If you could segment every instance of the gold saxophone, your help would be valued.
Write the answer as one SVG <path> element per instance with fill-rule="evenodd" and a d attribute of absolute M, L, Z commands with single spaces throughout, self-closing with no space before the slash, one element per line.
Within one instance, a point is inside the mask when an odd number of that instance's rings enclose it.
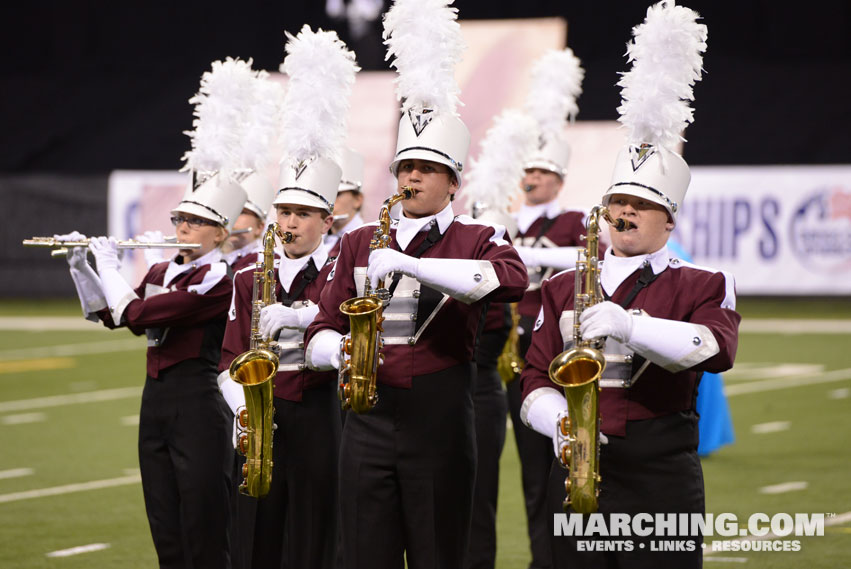
<path fill-rule="evenodd" d="M 517 303 L 510 303 L 510 310 L 511 326 L 508 337 L 502 351 L 498 357 L 497 362 L 497 370 L 504 383 L 508 384 L 516 379 L 522 371 L 525 364 L 524 359 L 520 356 L 518 327 L 520 318 L 517 308 Z"/>
<path fill-rule="evenodd" d="M 550 380 L 563 388 L 568 405 L 568 416 L 563 418 L 558 426 L 560 433 L 568 442 L 559 458 L 561 463 L 570 470 L 565 482 L 567 496 L 563 504 L 565 510 L 570 506 L 575 511 L 583 514 L 597 512 L 600 480 L 599 469 L 600 439 L 599 381 L 606 364 L 603 352 L 605 339 L 583 340 L 580 333 L 580 317 L 583 310 L 603 300 L 599 276 L 599 225 L 601 217 L 619 232 L 634 226 L 624 219 L 613 219 L 606 207 L 599 205 L 592 209 L 586 228 L 586 247 L 579 251 L 575 272 L 574 320 L 573 327 L 573 347 L 557 355 L 550 364 L 548 372 Z"/>
<path fill-rule="evenodd" d="M 350 409 L 357 413 L 364 413 L 372 409 L 377 402 L 376 384 L 378 367 L 383 359 L 380 351 L 383 347 L 382 335 L 383 310 L 384 304 L 389 298 L 389 293 L 384 287 L 384 281 L 380 280 L 376 289 L 372 290 L 368 276 L 365 283 L 363 296 L 357 297 L 344 301 L 338 309 L 350 319 L 350 336 L 341 343 L 341 363 L 339 371 L 339 381 L 338 394 L 344 410 Z M 396 194 L 385 200 L 379 214 L 378 224 L 369 246 L 370 251 L 388 247 L 390 243 L 390 209 L 401 200 L 410 199 L 413 194 L 412 188 L 405 186 Z"/>
<path fill-rule="evenodd" d="M 276 234 L 284 244 L 294 240 L 291 232 L 281 232 L 278 223 L 272 223 L 267 228 L 262 239 L 263 248 L 262 261 L 258 260 L 253 274 L 252 311 L 249 350 L 236 357 L 230 365 L 229 372 L 234 381 L 243 386 L 246 404 L 238 419 L 241 430 L 236 449 L 247 458 L 242 469 L 243 481 L 239 488 L 241 493 L 258 498 L 266 496 L 271 486 L 272 468 L 272 449 L 274 406 L 273 401 L 273 381 L 278 369 L 279 358 L 275 350 L 276 346 L 274 341 L 262 338 L 259 331 L 259 321 L 262 308 L 275 302 L 274 294 L 275 284 L 274 251 Z"/>

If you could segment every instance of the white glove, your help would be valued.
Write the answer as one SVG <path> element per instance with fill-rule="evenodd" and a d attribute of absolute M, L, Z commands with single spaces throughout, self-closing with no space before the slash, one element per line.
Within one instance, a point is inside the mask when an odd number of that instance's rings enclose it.
<path fill-rule="evenodd" d="M 628 343 L 633 331 L 633 316 L 621 307 L 613 302 L 609 301 L 604 301 L 584 310 L 580 318 L 580 333 L 583 339 L 587 339 L 607 337 L 622 343 Z"/>
<path fill-rule="evenodd" d="M 239 415 L 241 410 L 245 408 L 245 396 L 243 386 L 235 382 L 230 376 L 229 370 L 225 370 L 218 375 L 217 380 L 221 392 L 225 401 L 228 405 L 234 415 L 233 437 L 232 441 L 235 449 L 237 445 L 238 436 L 242 429 L 239 423 Z"/>
<path fill-rule="evenodd" d="M 158 248 L 145 248 L 142 249 L 147 268 L 149 268 L 155 264 L 164 260 L 163 250 Z M 164 242 L 164 237 L 161 231 L 155 230 L 149 230 L 135 237 L 136 241 L 148 243 L 160 243 Z"/>
<path fill-rule="evenodd" d="M 326 371 L 340 368 L 340 351 L 341 341 L 349 335 L 344 336 L 338 332 L 330 329 L 323 329 L 312 337 L 305 350 L 305 361 L 310 369 L 321 371 Z"/>
<path fill-rule="evenodd" d="M 87 264 L 87 247 L 67 247 L 67 261 L 70 267 L 80 270 Z M 87 237 L 76 230 L 68 234 L 54 234 L 54 239 L 66 241 L 84 241 Z"/>
<path fill-rule="evenodd" d="M 418 269 L 419 259 L 389 248 L 374 249 L 370 254 L 367 269 L 367 275 L 373 288 L 376 288 L 379 280 L 386 279 L 389 274 L 397 271 L 415 279 L 418 277 Z"/>
<path fill-rule="evenodd" d="M 120 268 L 120 261 L 118 257 L 117 240 L 113 237 L 95 237 L 90 240 L 89 245 L 89 249 L 95 258 L 98 273 L 102 274 L 104 270 Z"/>
<path fill-rule="evenodd" d="M 259 326 L 259 331 L 262 338 L 273 338 L 279 333 L 282 328 L 298 328 L 299 320 L 297 310 L 280 304 L 272 304 L 262 308 L 260 315 Z"/>
<path fill-rule="evenodd" d="M 535 267 L 540 266 L 536 253 L 536 249 L 531 247 L 525 246 L 515 245 L 515 249 L 523 262 L 527 267 Z"/>

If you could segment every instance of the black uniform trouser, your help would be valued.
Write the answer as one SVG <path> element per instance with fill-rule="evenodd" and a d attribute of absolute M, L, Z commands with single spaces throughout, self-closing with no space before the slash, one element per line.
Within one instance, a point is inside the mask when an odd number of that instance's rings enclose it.
<path fill-rule="evenodd" d="M 495 366 L 497 357 L 506 341 L 507 332 L 483 333 L 480 343 L 484 349 L 479 349 L 477 371 L 473 395 L 477 456 L 476 482 L 474 489 L 470 543 L 465 565 L 465 569 L 494 569 L 496 556 L 496 517 L 499 486 L 499 474 L 500 458 L 505 441 L 507 404 L 506 397 L 501 378 Z M 486 344 L 492 344 L 489 349 Z"/>
<path fill-rule="evenodd" d="M 270 493 L 261 499 L 240 495 L 237 499 L 237 525 L 241 543 L 240 552 L 242 567 L 256 569 L 320 569 L 333 567 L 336 555 L 338 511 L 338 453 L 340 441 L 340 414 L 335 385 L 329 384 L 303 391 L 301 403 L 274 397 L 276 427 L 273 439 L 273 465 Z"/>
<path fill-rule="evenodd" d="M 138 445 L 140 468 L 147 515 L 161 569 L 181 568 L 210 569 L 231 567 L 228 532 L 233 452 L 231 440 L 231 414 L 218 390 L 216 369 L 198 360 L 187 360 L 163 371 L 158 379 L 147 377 L 141 401 Z"/>
<path fill-rule="evenodd" d="M 345 562 L 348 569 L 402 569 L 407 558 L 408 569 L 461 567 L 467 549 L 476 461 L 473 408 L 471 393 L 473 364 L 466 363 L 435 373 L 414 377 L 410 390 L 378 384 L 379 399 L 375 408 L 364 414 L 348 413 L 342 439 L 340 484 Z"/>
<path fill-rule="evenodd" d="M 704 513 L 704 487 L 701 465 L 697 454 L 698 434 L 697 413 L 686 411 L 659 418 L 627 422 L 626 437 L 608 436 L 609 444 L 601 446 L 599 511 L 608 524 L 608 513 L 622 513 L 632 515 L 643 513 L 657 514 Z M 647 537 L 552 536 L 554 564 L 559 569 L 609 568 L 650 569 L 666 568 L 691 569 L 702 567 L 702 537 L 685 534 L 677 536 L 658 536 L 652 533 Z M 569 473 L 554 461 L 550 478 L 548 501 L 551 528 L 554 513 L 562 513 L 562 502 L 565 497 L 564 479 Z M 577 542 L 627 541 L 631 542 L 631 550 L 605 552 L 578 551 Z M 692 551 L 660 551 L 661 547 L 678 541 Z M 652 521 L 644 527 L 654 527 Z"/>
<path fill-rule="evenodd" d="M 515 380 L 507 386 L 508 405 L 513 428 L 513 432 L 521 465 L 521 478 L 526 510 L 527 525 L 532 559 L 529 565 L 530 569 L 549 569 L 552 565 L 552 556 L 550 542 L 552 531 L 552 520 L 547 509 L 547 490 L 550 468 L 553 458 L 552 440 L 544 436 L 523 424 L 520 418 L 522 399 L 520 380 Z M 525 331 L 519 338 L 520 354 L 524 356 L 531 342 L 531 336 L 534 324 L 534 318 L 522 316 L 518 325 Z"/>

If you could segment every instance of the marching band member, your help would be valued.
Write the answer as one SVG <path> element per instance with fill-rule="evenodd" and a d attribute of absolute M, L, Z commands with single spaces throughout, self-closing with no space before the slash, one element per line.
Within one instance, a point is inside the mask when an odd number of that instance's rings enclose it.
<path fill-rule="evenodd" d="M 495 302 L 490 304 L 486 314 L 476 354 L 476 378 L 473 396 L 478 464 L 474 492 L 470 544 L 464 567 L 468 569 L 494 569 L 496 558 L 496 518 L 499 483 L 500 458 L 506 435 L 507 402 L 503 382 L 515 379 L 516 374 L 511 363 L 518 365 L 519 350 L 515 341 L 506 346 L 515 314 L 507 303 Z M 524 162 L 537 143 L 536 125 L 532 118 L 518 111 L 507 110 L 498 116 L 482 141 L 480 157 L 472 161 L 464 194 L 467 199 L 473 218 L 480 222 L 505 226 L 508 237 L 514 238 L 517 231 L 516 223 L 507 210 L 517 189 L 516 181 L 522 175 Z"/>
<path fill-rule="evenodd" d="M 230 445 L 230 416 L 216 388 L 216 371 L 232 284 L 219 250 L 227 235 L 229 225 L 242 208 L 246 193 L 234 183 L 215 175 L 195 187 L 189 186 L 183 201 L 171 212 L 179 243 L 201 243 L 201 249 L 181 249 L 174 259 L 153 265 L 135 290 L 117 272 L 120 265 L 114 238 L 93 238 L 88 245 L 96 260 L 97 275 L 87 263 L 84 248 L 72 248 L 69 254 L 69 265 L 89 319 L 99 318 L 108 328 L 127 327 L 135 334 L 148 336 L 147 373 L 141 404 L 139 423 L 139 459 L 146 510 L 160 567 L 196 567 L 229 568 L 228 511 L 232 452 Z"/>
<path fill-rule="evenodd" d="M 581 339 L 605 338 L 606 365 L 600 381 L 601 440 L 599 512 L 603 514 L 704 514 L 704 486 L 698 455 L 698 421 L 694 405 L 701 372 L 721 372 L 731 367 L 737 350 L 739 316 L 736 312 L 733 276 L 671 257 L 666 245 L 691 180 L 688 165 L 672 148 L 691 119 L 692 84 L 700 78 L 707 27 L 697 23 L 697 13 L 664 1 L 649 8 L 644 25 L 634 28 L 634 42 L 627 47 L 633 69 L 621 79 L 623 101 L 620 120 L 629 130 L 629 143 L 617 156 L 610 187 L 602 198 L 613 218 L 628 220 L 633 226 L 622 232 L 611 231 L 611 242 L 599 275 L 605 300 L 583 310 L 579 318 Z M 526 423 L 558 445 L 557 424 L 566 407 L 565 398 L 548 377 L 549 363 L 573 341 L 574 273 L 566 270 L 542 285 L 543 306 L 538 317 L 522 378 L 524 400 L 521 414 Z M 632 546 L 618 551 L 579 551 L 576 536 L 553 536 L 554 559 L 556 567 L 700 567 L 702 559 L 701 536 L 684 534 L 680 527 L 671 538 L 693 542 L 687 551 L 653 551 L 645 538 L 631 537 Z M 566 470 L 553 467 L 550 482 L 550 514 L 562 511 Z M 665 46 L 665 53 L 654 52 L 654 46 Z"/>
<path fill-rule="evenodd" d="M 473 360 L 477 333 L 485 302 L 519 300 L 528 280 L 518 254 L 504 238 L 505 228 L 480 224 L 468 217 L 454 215 L 451 202 L 461 183 L 461 173 L 469 145 L 470 133 L 455 113 L 458 89 L 451 71 L 463 47 L 455 10 L 445 1 L 424 4 L 418 0 L 397 0 L 385 16 L 385 38 L 400 74 L 399 97 L 405 101 L 399 127 L 396 154 L 390 166 L 400 188 L 413 187 L 412 198 L 402 201 L 402 215 L 389 231 L 390 246 L 371 249 L 370 242 L 380 226 L 371 223 L 344 236 L 334 270 L 320 300 L 320 312 L 306 332 L 306 358 L 310 366 L 320 369 L 340 368 L 340 342 L 349 331 L 350 320 L 338 310 L 342 302 L 361 295 L 368 279 L 373 289 L 385 278 L 393 294 L 384 308 L 382 363 L 377 370 L 377 403 L 369 412 L 347 414 L 341 446 L 340 484 L 345 561 L 348 568 L 398 568 L 406 562 L 412 567 L 462 567 L 466 553 L 476 464 L 472 400 Z"/>
<path fill-rule="evenodd" d="M 558 51 L 552 50 L 540 57 L 533 66 L 530 89 L 524 107 L 526 112 L 536 120 L 540 134 L 537 148 L 527 156 L 521 185 L 524 191 L 524 204 L 515 215 L 519 230 L 515 245 L 529 272 L 530 286 L 517 308 L 520 317 L 519 344 L 521 356 L 528 349 L 535 320 L 541 305 L 540 283 L 554 273 L 574 266 L 585 231 L 585 212 L 563 209 L 557 198 L 564 185 L 571 149 L 564 135 L 565 117 L 572 121 L 579 109 L 575 99 L 581 94 L 584 72 L 579 61 L 570 48 Z M 528 428 L 520 419 L 521 395 L 519 381 L 507 384 L 508 404 L 521 466 L 521 475 L 531 553 L 530 569 L 551 568 L 550 538 L 552 534 L 552 522 L 546 509 L 546 490 L 552 458 L 550 441 Z"/>
<path fill-rule="evenodd" d="M 333 222 L 332 212 L 341 177 L 341 168 L 332 157 L 338 154 L 343 139 L 349 95 L 357 69 L 354 58 L 334 32 L 313 32 L 306 25 L 296 37 L 290 37 L 283 67 L 290 79 L 285 105 L 282 134 L 287 152 L 281 164 L 278 193 L 273 202 L 281 231 L 289 231 L 295 238 L 283 246 L 283 254 L 277 261 L 275 296 L 279 302 L 262 308 L 259 325 L 262 338 L 275 338 L 280 349 L 278 372 L 274 379 L 274 424 L 271 489 L 263 499 L 240 497 L 237 506 L 237 521 L 243 546 L 241 567 L 322 569 L 333 566 L 336 559 L 338 507 L 337 492 L 340 413 L 334 372 L 309 370 L 304 365 L 304 330 L 318 312 L 317 303 L 334 264 L 322 242 Z M 247 267 L 235 274 L 233 299 L 219 367 L 221 389 L 235 416 L 245 404 L 244 389 L 229 376 L 231 361 L 249 348 L 255 267 Z"/>
<path fill-rule="evenodd" d="M 215 382 L 232 283 L 220 249 L 247 197 L 244 191 L 226 172 L 231 172 L 229 139 L 224 134 L 236 128 L 238 121 L 225 120 L 215 111 L 235 104 L 231 94 L 251 81 L 250 67 L 240 60 L 214 61 L 211 71 L 203 74 L 199 93 L 189 101 L 195 104 L 195 130 L 191 131 L 192 149 L 184 155 L 185 167 L 194 174 L 179 205 L 171 213 L 179 243 L 200 243 L 200 249 L 180 249 L 176 258 L 152 265 L 138 287 L 133 289 L 120 274 L 115 238 L 98 237 L 88 243 L 97 265 L 97 275 L 86 262 L 83 249 L 71 250 L 69 261 L 87 316 L 100 319 L 109 328 L 125 326 L 137 335 L 148 335 L 147 375 L 141 403 L 139 423 L 139 461 L 147 515 L 160 567 L 230 568 L 228 532 L 232 458 L 229 414 Z M 239 118 L 239 108 L 228 116 Z"/>
<path fill-rule="evenodd" d="M 341 236 L 363 225 L 364 221 L 360 213 L 364 199 L 362 188 L 364 165 L 363 156 L 350 148 L 345 148 L 341 165 L 343 172 L 334 206 L 334 222 L 324 241 L 325 245 L 329 250 L 329 257 L 335 257 L 339 252 Z"/>

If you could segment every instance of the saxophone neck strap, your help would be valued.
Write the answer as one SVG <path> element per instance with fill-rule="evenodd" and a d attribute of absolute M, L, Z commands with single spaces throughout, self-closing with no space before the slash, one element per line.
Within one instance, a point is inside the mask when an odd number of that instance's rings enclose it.
<path fill-rule="evenodd" d="M 304 290 L 311 282 L 315 280 L 319 273 L 312 257 L 311 257 L 302 273 L 302 277 L 298 284 L 295 286 L 290 294 L 281 288 L 281 301 L 284 306 L 291 306 L 294 301 L 297 300 Z"/>
<path fill-rule="evenodd" d="M 444 234 L 440 232 L 438 223 L 435 221 L 431 226 L 425 238 L 411 256 L 415 258 L 420 258 L 426 251 L 443 238 Z M 403 275 L 401 272 L 395 272 L 390 287 L 388 289 L 391 297 Z M 394 239 L 393 244 L 399 251 L 399 245 Z"/>
<path fill-rule="evenodd" d="M 626 309 L 642 289 L 650 285 L 659 275 L 654 274 L 650 263 L 646 263 L 635 285 L 625 299 L 618 304 L 623 308 Z M 611 300 L 611 296 L 602 290 L 605 300 Z"/>

